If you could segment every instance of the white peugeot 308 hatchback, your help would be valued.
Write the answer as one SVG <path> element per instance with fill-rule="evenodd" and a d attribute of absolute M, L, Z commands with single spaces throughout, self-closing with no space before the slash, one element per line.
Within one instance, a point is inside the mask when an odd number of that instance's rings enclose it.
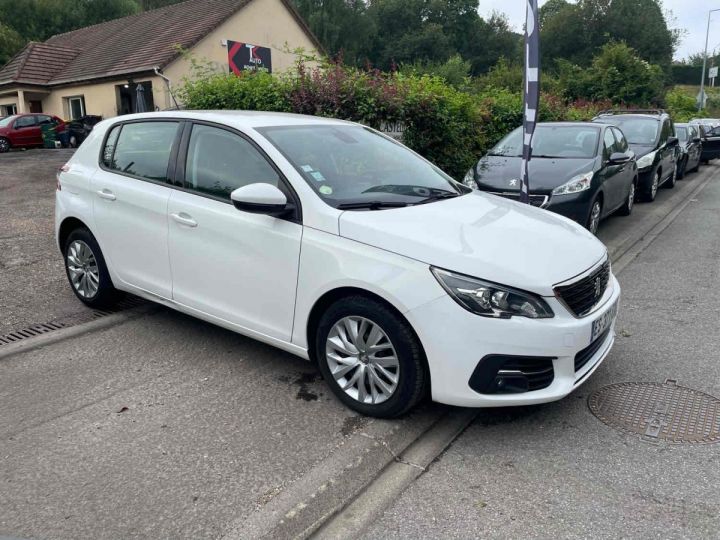
<path fill-rule="evenodd" d="M 583 228 L 558 215 L 481 192 L 471 191 L 401 144 L 365 126 L 337 120 L 285 114 L 218 111 L 137 114 L 101 122 L 57 176 L 56 233 L 72 289 L 80 300 L 93 307 L 108 306 L 124 291 L 149 299 L 275 346 L 316 363 L 333 392 L 344 404 L 362 413 L 387 418 L 405 413 L 428 394 L 437 402 L 473 407 L 522 405 L 554 401 L 570 393 L 596 369 L 611 350 L 620 291 L 603 245 Z"/>

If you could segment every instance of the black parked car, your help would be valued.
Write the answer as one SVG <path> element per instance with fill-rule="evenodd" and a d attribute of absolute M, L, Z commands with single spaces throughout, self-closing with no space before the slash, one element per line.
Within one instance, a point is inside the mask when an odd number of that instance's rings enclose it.
<path fill-rule="evenodd" d="M 703 150 L 701 158 L 702 163 L 708 164 L 710 160 L 720 158 L 720 120 L 706 119 L 701 119 L 697 120 L 691 120 L 690 124 L 699 128 Z"/>
<path fill-rule="evenodd" d="M 633 207 L 638 174 L 634 156 L 621 130 L 613 126 L 578 122 L 539 123 L 533 141 L 533 155 L 529 165 L 530 198 L 533 205 L 561 214 L 587 227 L 591 232 L 596 233 L 600 220 L 616 211 L 629 216 Z M 463 183 L 472 187 L 511 199 L 519 199 L 522 156 L 522 128 L 517 128 L 503 139 L 467 173 Z"/>
<path fill-rule="evenodd" d="M 638 191 L 642 199 L 649 202 L 654 201 L 659 187 L 663 185 L 669 188 L 674 187 L 677 179 L 677 162 L 679 155 L 679 147 L 672 120 L 666 112 L 661 110 L 619 110 L 615 111 L 604 111 L 592 121 L 617 126 L 621 128 L 637 158 L 639 177 Z"/>
<path fill-rule="evenodd" d="M 92 115 L 87 115 L 78 118 L 67 123 L 69 130 L 68 144 L 72 148 L 76 148 L 82 143 L 92 130 L 95 124 L 96 124 L 102 120 L 102 116 Z"/>
<path fill-rule="evenodd" d="M 676 134 L 679 140 L 680 156 L 678 160 L 678 171 L 677 175 L 679 179 L 683 178 L 687 172 L 697 172 L 700 166 L 703 147 L 699 127 L 691 124 L 675 124 Z"/>

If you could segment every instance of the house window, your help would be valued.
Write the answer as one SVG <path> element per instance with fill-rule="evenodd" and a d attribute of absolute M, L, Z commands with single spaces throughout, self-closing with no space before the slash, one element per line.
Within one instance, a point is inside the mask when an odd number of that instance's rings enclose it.
<path fill-rule="evenodd" d="M 16 104 L 9 104 L 7 105 L 3 105 L 1 109 L 0 108 L 1 112 L 0 116 L 7 116 L 16 115 L 17 113 L 17 108 Z"/>
<path fill-rule="evenodd" d="M 69 115 L 71 120 L 75 120 L 84 116 L 85 116 L 85 105 L 84 96 L 75 96 L 67 98 L 68 104 Z"/>

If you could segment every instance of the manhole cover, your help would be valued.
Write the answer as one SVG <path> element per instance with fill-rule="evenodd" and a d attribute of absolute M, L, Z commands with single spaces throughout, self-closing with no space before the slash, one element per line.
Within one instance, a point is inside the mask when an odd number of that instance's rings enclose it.
<path fill-rule="evenodd" d="M 668 380 L 663 383 L 636 383 L 630 382 L 611 385 L 599 389 L 590 396 L 588 402 L 591 412 L 607 425 L 627 433 L 641 435 L 652 440 L 662 440 L 674 443 L 711 443 L 720 441 L 720 400 L 702 392 L 677 385 L 676 381 Z"/>

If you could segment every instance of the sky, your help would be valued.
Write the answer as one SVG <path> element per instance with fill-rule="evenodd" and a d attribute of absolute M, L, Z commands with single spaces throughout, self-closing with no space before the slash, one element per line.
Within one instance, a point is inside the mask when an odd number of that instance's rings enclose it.
<path fill-rule="evenodd" d="M 720 9 L 720 0 L 663 0 L 664 9 L 672 13 L 669 22 L 671 27 L 685 30 L 678 49 L 675 54 L 675 59 L 682 59 L 692 54 L 704 51 L 707 24 L 708 10 L 718 8 Z M 514 29 L 520 33 L 524 23 L 526 0 L 480 0 L 480 14 L 487 17 L 494 11 L 505 13 Z M 714 48 L 720 53 L 720 11 L 712 14 L 708 47 L 709 54 Z M 546 0 L 539 0 L 540 6 L 544 4 Z"/>

